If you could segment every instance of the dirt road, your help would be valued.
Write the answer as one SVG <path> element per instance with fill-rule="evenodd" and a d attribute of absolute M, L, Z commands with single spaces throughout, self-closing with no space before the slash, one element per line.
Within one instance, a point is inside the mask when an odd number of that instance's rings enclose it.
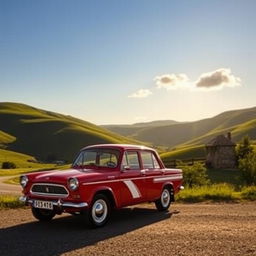
<path fill-rule="evenodd" d="M 0 194 L 6 194 L 21 195 L 22 193 L 21 194 L 22 189 L 20 185 L 18 185 L 8 184 L 4 183 L 4 181 L 14 177 L 17 177 L 15 176 L 0 176 Z"/>
<path fill-rule="evenodd" d="M 104 227 L 100 229 L 88 229 L 82 225 L 80 217 L 65 215 L 55 218 L 51 223 L 42 223 L 34 221 L 29 209 L 7 210 L 0 211 L 0 256 L 26 255 L 97 255 L 180 255 L 256 255 L 256 203 L 238 204 L 173 204 L 170 213 L 159 213 L 150 205 L 144 205 L 133 208 L 127 208 L 113 213 L 112 220 Z"/>

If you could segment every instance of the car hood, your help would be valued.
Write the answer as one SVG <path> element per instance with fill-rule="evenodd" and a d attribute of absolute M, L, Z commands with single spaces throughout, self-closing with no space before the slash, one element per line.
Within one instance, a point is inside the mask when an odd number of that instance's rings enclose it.
<path fill-rule="evenodd" d="M 35 182 L 42 182 L 47 183 L 45 182 L 52 183 L 66 183 L 69 178 L 74 178 L 74 177 L 81 181 L 82 180 L 86 179 L 87 180 L 95 179 L 95 178 L 103 175 L 102 173 L 95 171 L 97 170 L 85 169 L 81 169 L 83 170 L 77 169 L 70 169 L 66 170 L 58 170 L 42 172 L 36 174 L 35 176 L 33 175 L 32 181 Z"/>

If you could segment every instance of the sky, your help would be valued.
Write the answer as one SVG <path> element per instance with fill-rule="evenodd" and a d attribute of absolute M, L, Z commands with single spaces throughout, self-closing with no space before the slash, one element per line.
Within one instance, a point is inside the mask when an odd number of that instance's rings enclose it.
<path fill-rule="evenodd" d="M 36 107 L 77 117 L 98 124 L 123 124 L 170 119 L 180 121 L 192 121 L 214 116 L 224 111 L 256 106 L 256 67 L 255 63 L 256 57 L 256 0 L 216 0 L 212 1 L 198 0 L 75 0 L 0 0 L 0 102 L 20 102 Z"/>

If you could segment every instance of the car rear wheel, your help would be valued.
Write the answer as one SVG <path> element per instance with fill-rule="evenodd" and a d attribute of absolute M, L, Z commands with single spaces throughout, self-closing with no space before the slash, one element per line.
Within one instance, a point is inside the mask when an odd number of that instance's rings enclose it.
<path fill-rule="evenodd" d="M 159 199 L 155 201 L 156 209 L 157 207 L 158 211 L 164 211 L 168 210 L 169 206 L 170 208 L 171 200 L 171 196 L 170 191 L 169 189 L 165 187 L 163 190 Z"/>
<path fill-rule="evenodd" d="M 53 210 L 49 210 L 36 208 L 33 207 L 32 209 L 32 213 L 34 217 L 40 221 L 49 221 L 56 215 L 54 211 Z"/>
<path fill-rule="evenodd" d="M 97 194 L 94 198 L 90 208 L 88 210 L 88 218 L 90 226 L 95 227 L 100 227 L 104 226 L 107 222 L 109 218 L 110 214 L 110 202 L 108 198 L 105 195 L 101 194 Z"/>

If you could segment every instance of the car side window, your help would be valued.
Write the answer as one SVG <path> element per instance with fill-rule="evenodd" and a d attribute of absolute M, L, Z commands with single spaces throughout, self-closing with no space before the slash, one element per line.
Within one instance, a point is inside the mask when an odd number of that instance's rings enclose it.
<path fill-rule="evenodd" d="M 144 151 L 145 152 L 141 152 L 141 155 L 143 166 L 145 169 L 160 169 L 160 166 L 155 156 L 152 152 Z"/>
<path fill-rule="evenodd" d="M 126 167 L 132 170 L 139 170 L 140 168 L 138 153 L 135 151 L 126 151 L 123 156 L 122 165 L 123 168 Z"/>
<path fill-rule="evenodd" d="M 83 155 L 84 155 L 83 158 L 83 165 L 89 165 L 93 164 L 96 165 L 96 162 L 97 152 L 89 151 L 85 153 L 85 151 Z"/>
<path fill-rule="evenodd" d="M 115 168 L 117 165 L 118 160 L 116 155 L 111 153 L 106 152 L 99 155 L 99 165 L 102 166 L 110 167 Z"/>

